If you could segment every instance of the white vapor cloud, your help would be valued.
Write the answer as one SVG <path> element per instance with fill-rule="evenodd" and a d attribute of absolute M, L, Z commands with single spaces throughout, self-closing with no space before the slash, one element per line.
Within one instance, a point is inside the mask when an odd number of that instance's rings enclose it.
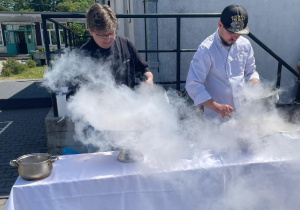
<path fill-rule="evenodd" d="M 144 155 L 144 164 L 148 166 L 148 170 L 165 172 L 172 168 L 178 170 L 178 174 L 166 175 L 162 178 L 180 192 L 181 196 L 191 201 L 191 196 L 202 196 L 201 205 L 207 209 L 234 209 L 238 210 L 271 209 L 294 209 L 299 204 L 298 197 L 285 194 L 287 186 L 292 187 L 291 192 L 299 194 L 300 190 L 299 181 L 297 174 L 299 167 L 300 136 L 299 125 L 291 123 L 278 112 L 272 101 L 265 102 L 256 100 L 271 92 L 265 87 L 246 87 L 244 92 L 246 99 L 238 111 L 230 118 L 226 118 L 223 123 L 202 119 L 200 110 L 190 105 L 186 98 L 179 97 L 176 91 L 171 89 L 167 90 L 157 84 L 152 87 L 145 84 L 140 84 L 133 89 L 123 85 L 116 85 L 109 69 L 110 63 L 96 62 L 88 58 L 83 58 L 75 53 L 67 52 L 64 56 L 54 62 L 53 70 L 47 73 L 43 85 L 53 92 L 58 92 L 61 87 L 78 84 L 78 91 L 69 98 L 67 105 L 68 116 L 75 124 L 75 134 L 74 138 L 87 145 L 91 145 L 102 151 L 113 149 L 133 149 L 140 152 Z M 181 167 L 175 165 L 179 161 L 183 161 L 198 169 L 199 173 L 189 168 L 180 172 Z M 286 166 L 292 159 L 294 164 Z M 202 209 L 200 205 L 194 208 Z M 218 163 L 218 167 L 213 167 Z"/>

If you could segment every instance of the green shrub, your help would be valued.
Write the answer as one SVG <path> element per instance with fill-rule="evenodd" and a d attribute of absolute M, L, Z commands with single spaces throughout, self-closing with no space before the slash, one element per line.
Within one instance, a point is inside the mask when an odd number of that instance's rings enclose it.
<path fill-rule="evenodd" d="M 21 63 L 16 60 L 11 58 L 7 58 L 5 62 L 2 63 L 3 67 L 2 71 L 2 75 L 4 76 L 4 74 L 20 74 L 21 73 L 27 69 L 27 65 Z M 3 75 L 3 71 L 4 73 Z"/>
<path fill-rule="evenodd" d="M 11 75 L 12 70 L 8 68 L 3 68 L 1 72 L 1 76 L 7 77 Z"/>
<path fill-rule="evenodd" d="M 6 68 L 10 68 L 11 69 L 19 63 L 18 61 L 12 58 L 6 58 L 6 61 L 2 63 L 4 70 Z"/>
<path fill-rule="evenodd" d="M 35 68 L 37 66 L 37 62 L 36 62 L 33 60 L 28 60 L 26 63 L 26 65 L 30 68 Z"/>
<path fill-rule="evenodd" d="M 12 73 L 16 75 L 17 74 L 19 74 L 23 72 L 28 68 L 27 65 L 20 63 L 18 63 L 12 70 L 14 71 Z"/>
<path fill-rule="evenodd" d="M 38 49 L 38 51 L 43 52 L 45 52 L 45 47 L 42 47 Z"/>

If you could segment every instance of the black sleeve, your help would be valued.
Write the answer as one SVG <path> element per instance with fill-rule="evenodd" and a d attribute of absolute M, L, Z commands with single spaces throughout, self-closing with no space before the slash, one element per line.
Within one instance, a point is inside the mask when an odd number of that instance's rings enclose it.
<path fill-rule="evenodd" d="M 128 40 L 128 48 L 129 48 L 134 61 L 135 69 L 135 76 L 141 78 L 144 74 L 146 72 L 150 72 L 147 62 L 142 59 L 142 58 L 135 47 L 132 42 Z"/>
<path fill-rule="evenodd" d="M 80 86 L 80 85 L 86 81 L 84 77 L 84 75 L 77 75 L 69 81 L 68 82 L 67 86 L 69 90 L 67 94 L 67 98 L 68 98 L 76 93 Z M 84 59 L 86 57 L 91 57 L 91 40 L 90 40 L 87 42 L 79 48 L 80 49 L 75 50 L 75 53 Z"/>

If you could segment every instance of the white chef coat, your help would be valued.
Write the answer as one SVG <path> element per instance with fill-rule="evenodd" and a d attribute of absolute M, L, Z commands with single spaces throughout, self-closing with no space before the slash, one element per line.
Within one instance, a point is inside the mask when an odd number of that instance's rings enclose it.
<path fill-rule="evenodd" d="M 234 108 L 236 112 L 243 98 L 241 93 L 244 83 L 249 81 L 255 78 L 259 79 L 259 75 L 256 71 L 255 61 L 253 49 L 249 41 L 245 38 L 241 36 L 230 46 L 225 46 L 222 42 L 217 31 L 204 40 L 200 45 L 191 62 L 186 82 L 186 89 L 190 97 L 194 100 L 194 104 L 198 105 L 212 98 L 218 103 L 223 104 L 227 104 Z M 205 108 L 204 113 L 204 117 L 221 117 L 221 115 L 212 110 Z"/>

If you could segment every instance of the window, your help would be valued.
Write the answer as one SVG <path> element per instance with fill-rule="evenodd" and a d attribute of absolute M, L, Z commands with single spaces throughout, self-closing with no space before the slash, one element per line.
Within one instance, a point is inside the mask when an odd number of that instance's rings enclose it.
<path fill-rule="evenodd" d="M 56 36 L 55 27 L 54 23 L 47 23 L 48 34 L 50 41 L 50 46 L 57 45 L 57 41 Z M 64 40 L 64 32 L 62 27 L 60 26 L 58 26 L 59 34 L 59 38 L 61 46 L 63 46 L 65 45 Z M 44 40 L 42 24 L 41 22 L 41 26 L 42 42 L 44 46 Z M 87 27 L 86 23 L 76 23 L 84 26 L 86 29 Z M 67 24 L 65 23 L 59 23 L 62 25 L 66 27 L 67 27 Z"/>
<path fill-rule="evenodd" d="M 47 23 L 47 29 L 54 29 L 54 24 L 52 23 Z"/>
<path fill-rule="evenodd" d="M 65 23 L 59 23 L 62 25 L 66 27 L 67 27 L 67 24 Z M 59 25 L 59 29 L 63 30 L 64 29 L 60 26 Z"/>
<path fill-rule="evenodd" d="M 17 43 L 17 40 L 14 38 L 16 38 L 14 32 L 6 32 L 6 43 L 8 44 L 12 44 Z"/>
<path fill-rule="evenodd" d="M 32 36 L 31 31 L 26 31 L 25 34 L 26 32 L 27 39 L 27 43 L 34 43 L 33 37 Z"/>
<path fill-rule="evenodd" d="M 64 43 L 64 32 L 62 31 L 60 31 L 60 41 L 63 45 Z"/>
<path fill-rule="evenodd" d="M 55 30 L 51 30 L 50 32 L 51 36 L 50 37 L 52 44 L 53 45 L 57 45 L 56 33 Z"/>
<path fill-rule="evenodd" d="M 56 36 L 55 27 L 54 23 L 47 23 L 48 34 L 50 41 L 50 46 L 57 45 L 57 41 Z M 63 38 L 63 31 L 62 27 L 59 26 L 58 28 L 59 30 L 60 42 L 62 45 L 62 46 L 64 45 Z M 42 42 L 44 46 L 44 38 L 43 33 L 42 24 L 41 22 L 41 26 Z M 59 23 L 61 24 L 65 26 L 66 26 L 66 23 Z"/>
<path fill-rule="evenodd" d="M 32 26 L 30 25 L 25 25 L 25 30 L 32 30 Z"/>
<path fill-rule="evenodd" d="M 13 30 L 13 25 L 6 25 L 6 30 Z"/>

